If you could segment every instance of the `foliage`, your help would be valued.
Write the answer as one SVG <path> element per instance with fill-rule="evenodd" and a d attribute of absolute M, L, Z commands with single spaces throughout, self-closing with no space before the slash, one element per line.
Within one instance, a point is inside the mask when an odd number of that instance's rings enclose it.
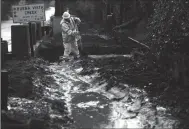
<path fill-rule="evenodd" d="M 180 1 L 178 0 L 166 0 L 168 1 L 163 0 L 159 0 L 155 2 L 155 6 L 154 13 L 152 17 L 149 22 L 149 29 L 154 31 L 150 32 L 148 43 L 151 47 L 152 51 L 151 50 L 152 54 L 156 57 L 156 64 L 158 64 L 162 69 L 162 71 L 166 70 L 167 72 L 169 69 L 173 69 L 174 63 L 182 58 L 189 58 L 185 55 L 188 55 L 188 50 L 184 49 L 186 48 L 186 42 L 187 38 L 189 35 L 189 27 L 188 20 L 189 22 L 188 15 L 189 17 L 188 8 L 189 10 L 188 5 L 189 4 L 187 0 Z M 180 65 L 179 64 L 178 61 L 176 64 Z M 185 61 L 184 64 L 186 63 Z"/>
<path fill-rule="evenodd" d="M 142 61 L 144 62 L 140 64 L 146 63 L 148 68 L 142 72 L 146 72 L 150 69 L 155 69 L 164 78 L 160 83 L 156 82 L 156 87 L 149 86 L 149 90 L 155 89 L 155 91 L 162 93 L 158 94 L 156 93 L 159 97 L 159 101 L 163 100 L 164 105 L 170 106 L 172 110 L 177 116 L 186 120 L 188 119 L 188 115 L 182 115 L 184 114 L 188 114 L 187 110 L 188 108 L 188 101 L 189 96 L 186 95 L 186 92 L 188 92 L 188 86 L 189 82 L 188 81 L 189 77 L 188 74 L 189 54 L 187 48 L 189 37 L 189 17 L 188 19 L 189 13 L 189 0 L 159 0 L 154 2 L 154 12 L 151 18 L 149 18 L 148 30 L 150 31 L 148 38 L 147 37 L 146 42 L 151 48 L 151 52 L 146 55 L 147 59 Z M 175 110 L 179 108 L 179 112 Z M 182 100 L 185 104 L 179 101 Z"/>

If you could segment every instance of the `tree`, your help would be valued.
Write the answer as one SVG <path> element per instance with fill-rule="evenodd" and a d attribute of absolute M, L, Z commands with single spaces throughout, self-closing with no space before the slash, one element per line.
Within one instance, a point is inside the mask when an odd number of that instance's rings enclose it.
<path fill-rule="evenodd" d="M 61 14 L 61 1 L 59 0 L 55 0 L 55 16 L 60 16 Z M 64 0 L 62 0 L 62 1 L 63 1 Z"/>

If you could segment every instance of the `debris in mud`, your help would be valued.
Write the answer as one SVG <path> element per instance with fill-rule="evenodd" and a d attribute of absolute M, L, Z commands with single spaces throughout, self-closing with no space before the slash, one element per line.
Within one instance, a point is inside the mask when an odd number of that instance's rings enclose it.
<path fill-rule="evenodd" d="M 76 105 L 80 108 L 85 108 L 92 107 L 96 107 L 98 105 L 99 101 L 94 102 L 96 101 L 89 101 L 91 102 L 83 103 L 83 102 Z"/>
<path fill-rule="evenodd" d="M 123 84 L 133 84 L 137 85 L 145 84 L 154 85 L 150 79 L 144 78 L 141 76 L 154 76 L 154 75 L 149 73 L 145 75 L 142 74 L 142 71 L 136 71 L 142 69 L 136 67 L 138 67 L 133 62 L 123 57 L 121 58 L 107 58 L 102 60 L 101 58 L 97 58 L 89 59 L 93 61 L 83 61 L 83 69 L 83 73 L 86 71 L 90 71 L 90 75 L 95 73 L 97 72 L 101 78 L 97 78 L 100 80 L 105 80 L 108 84 L 106 85 L 107 89 L 107 93 L 112 92 L 107 95 L 111 100 L 111 98 L 116 101 L 112 101 L 116 106 L 111 108 L 116 109 L 118 105 L 115 102 L 124 103 L 126 104 L 121 106 L 125 107 L 126 112 L 124 114 L 124 111 L 120 110 L 121 111 L 116 110 L 117 114 L 118 115 L 112 114 L 112 116 L 119 116 L 120 113 L 122 117 L 123 118 L 128 119 L 127 124 L 129 128 L 135 127 L 133 128 L 158 127 L 164 128 L 169 127 L 171 127 L 167 124 L 162 125 L 157 122 L 157 118 L 162 117 L 162 115 L 168 119 L 170 120 L 166 121 L 173 127 L 179 123 L 177 120 L 170 118 L 170 116 L 166 116 L 166 115 L 161 113 L 154 108 L 154 106 L 147 106 L 150 101 L 148 97 L 147 98 L 147 94 L 144 90 L 136 88 L 135 87 L 134 85 L 127 86 L 123 86 Z M 109 118 L 113 121 L 116 122 L 116 120 L 114 121 L 114 118 Z M 94 71 L 95 68 L 98 68 L 98 70 Z M 118 121 L 121 119 L 117 117 Z M 170 122 L 173 120 L 175 123 Z M 135 68 L 135 71 L 132 70 Z M 140 79 L 137 77 L 141 77 Z M 138 121 L 139 123 L 136 122 Z"/>
<path fill-rule="evenodd" d="M 120 90 L 118 88 L 114 87 L 110 89 L 109 92 L 113 94 L 115 97 L 115 99 L 122 99 L 128 94 L 125 92 L 120 92 Z"/>
<path fill-rule="evenodd" d="M 138 112 L 141 108 L 141 102 L 142 104 L 141 100 L 137 99 L 132 105 L 127 108 L 128 111 L 134 112 Z"/>
<path fill-rule="evenodd" d="M 7 113 L 7 115 L 13 118 L 13 119 L 17 119 L 22 121 L 26 124 L 29 120 L 30 125 L 38 124 L 36 125 L 39 126 L 41 122 L 37 123 L 36 119 L 44 120 L 45 124 L 45 129 L 61 129 L 62 127 L 70 125 L 73 121 L 68 115 L 67 106 L 66 108 L 65 100 L 61 98 L 64 96 L 64 93 L 60 92 L 56 89 L 60 87 L 60 86 L 54 82 L 54 78 L 50 77 L 49 75 L 53 74 L 52 70 L 48 68 L 49 64 L 48 62 L 38 58 L 31 58 L 33 59 L 23 61 L 15 60 L 11 60 L 6 62 L 6 68 L 9 71 L 10 87 L 14 89 L 15 91 L 9 95 L 8 107 L 9 109 Z M 52 114 L 56 114 L 61 116 L 63 118 L 51 118 Z M 52 99 L 49 101 L 48 97 Z M 10 123 L 10 121 L 6 122 Z M 23 128 L 18 128 L 21 129 Z"/>
<path fill-rule="evenodd" d="M 70 125 L 78 127 L 91 127 L 91 125 L 98 127 L 102 124 L 108 125 L 115 128 L 122 127 L 133 127 L 142 128 L 147 125 L 161 127 L 156 121 L 158 120 L 167 119 L 167 124 L 162 125 L 163 128 L 168 127 L 176 121 L 160 111 L 158 114 L 155 107 L 147 105 L 151 102 L 143 100 L 148 98 L 143 90 L 135 88 L 131 85 L 126 85 L 129 79 L 125 79 L 127 72 L 123 70 L 126 66 L 123 67 L 122 62 L 128 62 L 128 59 L 123 58 L 123 60 L 105 59 L 102 60 L 98 59 L 93 60 L 87 58 L 79 62 L 74 61 L 60 64 L 55 63 L 51 64 L 47 63 L 47 64 L 40 63 L 40 65 L 33 63 L 36 68 L 33 73 L 34 77 L 30 80 L 34 92 L 29 97 L 25 97 L 25 99 L 18 98 L 20 104 L 16 104 L 14 100 L 9 102 L 12 108 L 11 111 L 16 115 L 20 113 L 20 117 L 29 119 L 36 116 L 37 112 L 45 120 L 47 129 L 60 129 L 64 127 L 71 127 Z M 84 74 L 79 74 L 87 70 L 91 71 L 90 75 Z M 26 72 L 19 73 L 18 69 L 16 73 L 12 72 L 11 74 L 22 74 Z M 106 91 L 105 87 L 110 86 L 110 92 Z M 121 99 L 118 101 L 111 101 L 112 98 Z M 79 64 L 77 68 L 75 64 Z M 23 84 L 27 82 L 25 79 Z M 132 64 L 127 63 L 128 66 Z M 74 118 L 70 118 L 71 115 Z M 32 115 L 26 113 L 28 112 Z"/>

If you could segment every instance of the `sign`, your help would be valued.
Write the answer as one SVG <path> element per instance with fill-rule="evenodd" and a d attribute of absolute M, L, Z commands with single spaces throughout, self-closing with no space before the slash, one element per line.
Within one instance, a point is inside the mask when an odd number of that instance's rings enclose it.
<path fill-rule="evenodd" d="M 13 17 L 13 22 L 16 23 L 24 23 L 34 21 L 32 22 L 39 21 L 44 21 L 46 20 L 45 15 L 45 9 L 44 4 L 32 4 L 30 5 L 17 5 L 12 7 Z"/>

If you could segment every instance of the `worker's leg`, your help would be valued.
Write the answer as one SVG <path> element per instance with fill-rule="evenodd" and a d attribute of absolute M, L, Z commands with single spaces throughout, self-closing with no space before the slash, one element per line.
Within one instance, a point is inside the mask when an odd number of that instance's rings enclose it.
<path fill-rule="evenodd" d="M 69 56 L 71 52 L 71 43 L 63 43 L 64 47 L 64 56 L 62 57 L 69 59 Z"/>
<path fill-rule="evenodd" d="M 77 59 L 78 57 L 79 59 L 80 55 L 78 47 L 77 41 L 73 42 L 75 43 L 71 43 L 71 44 L 72 51 Z"/>

